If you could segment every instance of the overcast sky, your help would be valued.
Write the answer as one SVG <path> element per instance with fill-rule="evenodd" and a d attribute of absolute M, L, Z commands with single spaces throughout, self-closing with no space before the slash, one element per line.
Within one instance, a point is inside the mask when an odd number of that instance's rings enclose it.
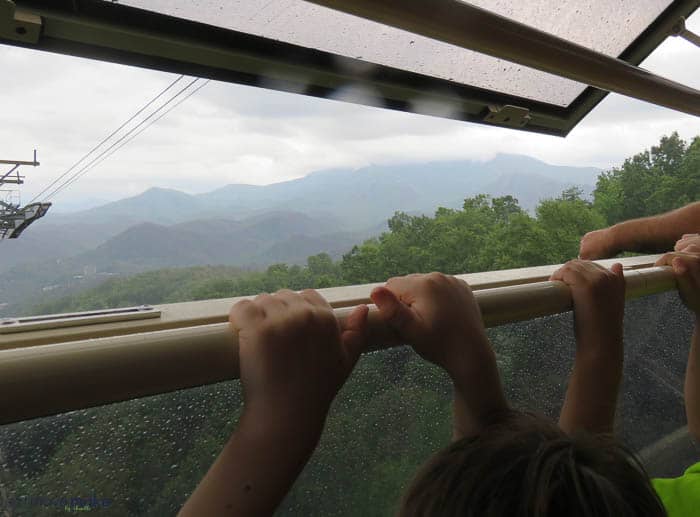
<path fill-rule="evenodd" d="M 367 107 L 211 81 L 202 90 L 54 199 L 57 209 L 75 208 L 133 195 L 153 186 L 174 188 L 193 193 L 211 190 L 229 183 L 265 184 L 299 177 L 316 170 L 334 167 L 360 167 L 368 164 L 457 159 L 487 159 L 498 153 L 523 153 L 554 164 L 611 167 L 654 143 L 663 135 L 676 130 L 687 140 L 700 133 L 700 119 L 611 94 L 565 139 Z M 28 159 L 36 147 L 41 167 L 22 169 L 27 175 L 21 198 L 26 202 L 176 77 L 171 74 L 0 46 L 0 63 L 3 75 L 0 99 L 0 159 Z M 700 90 L 700 49 L 678 38 L 670 38 L 641 65 L 647 69 Z M 700 13 L 687 21 L 690 29 L 700 33 Z"/>

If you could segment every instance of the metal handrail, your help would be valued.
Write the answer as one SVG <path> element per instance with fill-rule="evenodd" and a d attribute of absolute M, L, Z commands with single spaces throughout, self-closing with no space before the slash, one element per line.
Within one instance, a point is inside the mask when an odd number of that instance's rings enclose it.
<path fill-rule="evenodd" d="M 238 378 L 237 337 L 226 322 L 175 329 L 54 344 L 21 347 L 0 351 L 0 424 L 8 423 L 150 395 Z M 489 327 L 569 311 L 572 306 L 571 290 L 561 282 L 545 281 L 477 290 L 474 295 L 481 309 L 485 324 Z M 675 289 L 675 281 L 669 267 L 648 267 L 625 271 L 626 298 L 630 299 Z M 400 345 L 395 333 L 379 319 L 376 307 L 371 306 L 369 316 L 370 351 Z M 351 312 L 350 306 L 333 309 L 340 322 Z"/>

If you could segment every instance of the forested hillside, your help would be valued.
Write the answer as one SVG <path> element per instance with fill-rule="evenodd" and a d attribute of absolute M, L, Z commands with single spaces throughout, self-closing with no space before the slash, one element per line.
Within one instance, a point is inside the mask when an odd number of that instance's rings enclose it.
<path fill-rule="evenodd" d="M 600 175 L 592 202 L 574 187 L 538 204 L 533 214 L 525 211 L 514 197 L 477 195 L 466 198 L 460 208 L 439 208 L 432 217 L 395 213 L 382 236 L 360 243 L 336 262 L 327 253 L 309 256 L 304 266 L 276 264 L 261 272 L 209 267 L 164 270 L 110 280 L 91 290 L 34 307 L 36 313 L 256 294 L 285 287 L 296 289 L 385 280 L 388 276 L 433 270 L 461 273 L 561 262 L 577 255 L 579 238 L 586 232 L 623 219 L 670 209 L 700 198 L 700 137 L 689 144 L 674 135 L 662 139 L 658 146 L 628 159 L 622 166 Z M 172 515 L 194 487 L 234 427 L 241 405 L 239 383 L 230 382 L 4 427 L 0 432 L 8 485 L 12 496 L 72 497 L 91 494 L 112 500 L 110 508 L 100 510 L 106 515 Z M 335 405 L 319 450 L 279 512 L 283 515 L 392 515 L 400 493 L 418 464 L 449 439 L 450 385 L 445 377 L 404 348 L 364 356 Z M 627 314 L 627 366 L 619 432 L 628 444 L 639 449 L 682 424 L 681 381 L 690 321 L 672 295 L 632 303 Z M 554 414 L 560 405 L 573 350 L 572 320 L 568 315 L 494 329 L 489 332 L 512 403 Z M 54 515 L 49 507 L 31 514 Z"/>
<path fill-rule="evenodd" d="M 53 213 L 38 221 L 20 239 L 0 241 L 0 317 L 17 316 L 27 311 L 27 304 L 40 299 L 53 299 L 94 286 L 107 278 L 166 268 L 212 265 L 234 266 L 250 270 L 261 270 L 275 263 L 304 264 L 307 256 L 325 252 L 337 260 L 355 244 L 386 230 L 386 222 L 397 210 L 416 215 L 432 215 L 438 206 L 458 209 L 466 198 L 482 193 L 497 197 L 510 194 L 518 198 L 520 206 L 532 212 L 540 200 L 557 196 L 562 190 L 576 186 L 582 189 L 585 197 L 589 198 L 599 170 L 591 167 L 572 167 L 551 165 L 526 156 L 498 155 L 489 161 L 450 161 L 388 165 L 371 165 L 363 168 L 317 171 L 299 179 L 268 185 L 230 184 L 208 193 L 192 195 L 170 189 L 152 188 L 138 195 L 75 213 Z"/>
<path fill-rule="evenodd" d="M 48 312 L 225 297 L 268 292 L 282 288 L 301 289 L 382 281 L 392 276 L 414 272 L 441 271 L 447 273 L 465 273 L 563 262 L 577 255 L 579 239 L 584 233 L 622 220 L 661 212 L 700 198 L 700 138 L 688 144 L 675 134 L 661 139 L 659 144 L 626 160 L 622 166 L 600 175 L 592 201 L 585 199 L 581 190 L 575 187 L 564 190 L 558 197 L 541 201 L 532 215 L 521 207 L 518 200 L 509 195 L 492 198 L 483 194 L 465 199 L 460 209 L 439 208 L 432 217 L 398 212 L 388 221 L 389 231 L 355 246 L 338 261 L 333 261 L 326 252 L 309 257 L 305 266 L 280 264 L 272 265 L 263 272 L 245 272 L 231 268 L 199 268 L 147 273 L 129 278 L 116 278 L 95 289 L 34 307 L 33 312 Z"/>
<path fill-rule="evenodd" d="M 414 213 L 432 213 L 437 206 L 459 207 L 465 197 L 481 193 L 497 196 L 512 194 L 518 197 L 522 206 L 530 210 L 542 199 L 556 195 L 565 188 L 578 185 L 589 195 L 600 170 L 590 167 L 573 167 L 550 165 L 530 157 L 517 155 L 499 155 L 487 162 L 468 161 L 412 163 L 391 166 L 371 165 L 364 168 L 317 171 L 299 179 L 266 185 L 231 184 L 210 192 L 194 195 L 170 189 L 152 188 L 138 195 L 75 213 L 56 213 L 61 205 L 54 206 L 48 216 L 33 224 L 21 239 L 2 243 L 0 250 L 0 274 L 16 265 L 72 257 L 90 250 L 137 225 L 150 222 L 177 232 L 183 223 L 200 222 L 200 231 L 222 220 L 230 222 L 248 220 L 271 213 L 292 212 L 304 214 L 314 220 L 313 235 L 342 231 L 364 233 L 369 228 L 375 228 L 398 210 Z M 104 270 L 106 264 L 93 263 Z"/>
<path fill-rule="evenodd" d="M 532 216 L 523 210 L 512 196 L 493 198 L 483 195 L 466 199 L 461 209 L 439 208 L 433 217 L 397 213 L 388 222 L 390 230 L 355 247 L 335 263 L 326 252 L 309 257 L 305 266 L 278 264 L 268 267 L 266 271 L 245 273 L 231 268 L 196 268 L 144 273 L 130 278 L 115 278 L 94 289 L 38 306 L 33 312 L 56 312 L 139 304 L 225 297 L 273 291 L 285 287 L 294 289 L 313 288 L 378 281 L 407 272 L 426 272 L 437 270 L 449 273 L 472 272 L 559 262 L 576 255 L 580 235 L 603 225 L 605 220 L 588 202 L 581 199 L 580 191 L 574 188 L 563 192 L 558 198 L 544 201 L 536 208 L 536 215 Z"/>

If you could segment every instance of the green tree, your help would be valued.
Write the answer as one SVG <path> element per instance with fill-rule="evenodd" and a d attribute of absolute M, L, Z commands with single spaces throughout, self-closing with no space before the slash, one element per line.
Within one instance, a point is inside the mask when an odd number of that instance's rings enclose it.
<path fill-rule="evenodd" d="M 700 192 L 698 161 L 699 148 L 696 137 L 689 147 L 675 132 L 668 136 L 662 137 L 658 145 L 627 159 L 620 168 L 614 168 L 599 177 L 594 194 L 594 205 L 605 217 L 607 224 L 612 224 L 624 220 L 657 214 L 681 206 L 698 199 Z"/>
<path fill-rule="evenodd" d="M 602 215 L 588 202 L 582 199 L 580 190 L 569 189 L 563 192 L 560 198 L 542 201 L 536 209 L 537 223 L 541 231 L 536 236 L 538 241 L 534 242 L 542 251 L 543 263 L 552 264 L 561 263 L 577 256 L 581 236 L 588 232 L 605 226 L 605 221 Z"/>

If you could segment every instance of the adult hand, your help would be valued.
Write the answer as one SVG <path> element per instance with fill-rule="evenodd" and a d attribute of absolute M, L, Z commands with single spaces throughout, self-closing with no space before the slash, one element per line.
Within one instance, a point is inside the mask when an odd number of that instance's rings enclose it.
<path fill-rule="evenodd" d="M 616 246 L 610 228 L 607 228 L 586 233 L 582 238 L 580 244 L 579 259 L 590 260 L 608 258 L 616 255 L 619 251 Z"/>
<path fill-rule="evenodd" d="M 329 406 L 355 365 L 366 343 L 367 306 L 360 306 L 351 313 L 342 329 L 325 299 L 315 291 L 309 290 L 299 293 L 283 290 L 273 295 L 263 294 L 250 301 L 241 301 L 234 305 L 230 314 L 230 323 L 238 333 L 240 372 L 246 412 L 252 412 L 269 421 L 278 418 L 282 423 L 290 417 L 295 421 L 307 421 L 322 428 Z"/>

